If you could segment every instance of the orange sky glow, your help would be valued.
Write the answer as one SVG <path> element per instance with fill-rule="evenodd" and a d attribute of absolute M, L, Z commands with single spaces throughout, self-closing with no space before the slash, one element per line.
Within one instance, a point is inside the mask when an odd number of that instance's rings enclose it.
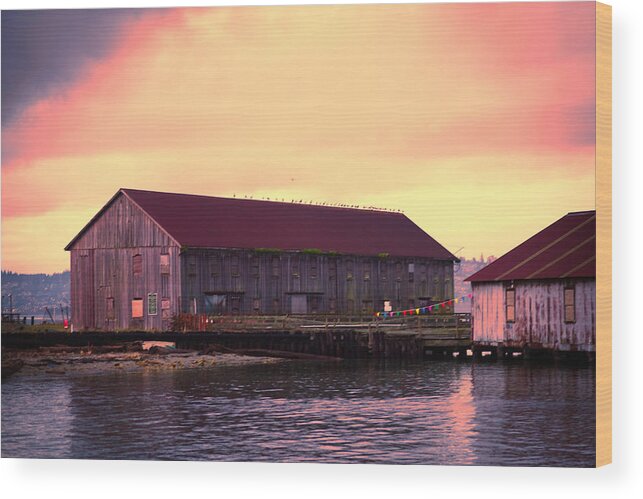
<path fill-rule="evenodd" d="M 224 196 L 245 195 L 401 209 L 423 229 L 460 256 L 500 255 L 569 211 L 594 209 L 595 4 L 591 2 L 555 3 L 367 5 L 155 9 L 126 21 L 107 53 L 87 61 L 72 79 L 33 99 L 2 131 L 2 269 L 20 272 L 57 272 L 69 268 L 69 255 L 62 249 L 119 187 Z"/>

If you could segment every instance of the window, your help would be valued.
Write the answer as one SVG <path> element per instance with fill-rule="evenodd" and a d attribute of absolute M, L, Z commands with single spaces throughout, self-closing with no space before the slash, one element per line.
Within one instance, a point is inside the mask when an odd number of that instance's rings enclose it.
<path fill-rule="evenodd" d="M 299 258 L 298 256 L 293 256 L 292 255 L 290 264 L 291 268 L 291 273 L 293 277 L 299 277 L 300 268 L 299 267 L 300 263 Z"/>
<path fill-rule="evenodd" d="M 380 277 L 382 281 L 386 281 L 388 278 L 388 266 L 387 262 L 381 262 L 380 265 Z"/>
<path fill-rule="evenodd" d="M 131 304 L 132 310 L 132 318 L 142 318 L 143 316 L 143 299 L 141 298 L 136 298 L 134 299 L 133 299 Z"/>
<path fill-rule="evenodd" d="M 231 305 L 231 310 L 233 315 L 239 315 L 241 307 L 241 297 L 237 295 L 235 297 L 234 295 L 230 297 Z"/>
<path fill-rule="evenodd" d="M 273 256 L 272 259 L 271 263 L 272 269 L 272 276 L 275 277 L 279 277 L 280 275 L 280 258 L 277 256 Z"/>
<path fill-rule="evenodd" d="M 355 309 L 354 299 L 348 299 L 347 302 L 348 313 L 354 313 Z"/>
<path fill-rule="evenodd" d="M 409 282 L 414 282 L 414 272 L 415 268 L 414 263 L 409 263 L 408 266 L 408 272 Z"/>
<path fill-rule="evenodd" d="M 259 312 L 260 308 L 260 301 L 258 298 L 254 298 L 256 299 L 253 299 L 253 308 L 254 312 Z"/>
<path fill-rule="evenodd" d="M 188 275 L 194 277 L 195 277 L 197 273 L 196 268 L 196 263 L 189 263 L 188 266 Z"/>
<path fill-rule="evenodd" d="M 163 320 L 167 320 L 171 318 L 170 309 L 170 299 L 168 298 L 163 298 L 161 301 L 162 318 Z"/>
<path fill-rule="evenodd" d="M 137 254 L 132 257 L 132 272 L 134 276 L 141 276 L 143 272 L 143 267 L 142 256 L 141 254 Z"/>
<path fill-rule="evenodd" d="M 515 300 L 516 302 L 515 293 L 515 288 L 507 288 L 505 292 L 506 294 L 506 322 L 512 323 L 515 322 Z"/>
<path fill-rule="evenodd" d="M 277 314 L 280 313 L 280 304 L 279 299 L 275 299 L 277 298 L 273 299 L 273 313 Z"/>
<path fill-rule="evenodd" d="M 567 287 L 564 291 L 564 318 L 565 322 L 570 323 L 575 322 L 575 287 Z"/>
<path fill-rule="evenodd" d="M 352 280 L 353 278 L 353 262 L 352 260 L 348 260 L 346 264 L 347 271 L 346 272 L 346 279 L 348 280 Z"/>
<path fill-rule="evenodd" d="M 396 262 L 396 280 L 400 281 L 401 280 L 402 268 L 402 263 L 400 262 Z"/>
<path fill-rule="evenodd" d="M 160 273 L 163 274 L 170 274 L 170 255 L 168 254 L 161 254 L 160 257 Z"/>
<path fill-rule="evenodd" d="M 330 313 L 335 313 L 336 311 L 336 299 L 334 298 L 329 298 L 329 309 Z"/>
<path fill-rule="evenodd" d="M 210 270 L 210 274 L 213 278 L 214 277 L 218 276 L 220 273 L 220 259 L 217 257 L 212 257 L 209 262 Z"/>
<path fill-rule="evenodd" d="M 310 266 L 310 277 L 313 278 L 317 278 L 318 276 L 318 265 L 317 258 L 315 257 L 311 257 Z"/>
<path fill-rule="evenodd" d="M 148 296 L 148 315 L 152 315 L 153 316 L 157 315 L 158 300 L 158 296 L 157 293 L 149 293 Z"/>
<path fill-rule="evenodd" d="M 235 276 L 239 275 L 239 259 L 238 255 L 232 255 L 230 259 L 230 265 L 231 273 L 234 277 Z"/>
<path fill-rule="evenodd" d="M 364 300 L 362 303 L 362 313 L 369 313 L 373 312 L 373 302 L 369 300 Z"/>
<path fill-rule="evenodd" d="M 254 276 L 258 276 L 259 274 L 259 270 L 260 266 L 259 263 L 259 259 L 257 256 L 253 256 L 252 258 L 251 256 L 251 267 L 252 275 Z"/>
<path fill-rule="evenodd" d="M 114 298 L 109 296 L 106 300 L 106 316 L 107 320 L 113 320 L 115 319 L 115 315 Z"/>
<path fill-rule="evenodd" d="M 329 262 L 329 279 L 331 280 L 335 280 L 337 276 L 337 260 L 335 259 L 330 259 Z"/>
<path fill-rule="evenodd" d="M 313 315 L 319 313 L 320 306 L 321 302 L 321 297 L 317 295 L 314 295 L 309 297 L 309 301 L 310 311 Z"/>
<path fill-rule="evenodd" d="M 371 276 L 371 266 L 370 262 L 366 261 L 368 262 L 364 262 L 363 277 L 364 280 L 366 281 L 370 280 Z"/>

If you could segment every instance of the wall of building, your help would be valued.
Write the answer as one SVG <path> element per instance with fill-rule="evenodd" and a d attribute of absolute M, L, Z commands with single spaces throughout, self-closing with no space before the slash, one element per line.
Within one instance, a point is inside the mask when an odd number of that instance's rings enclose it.
<path fill-rule="evenodd" d="M 369 314 L 383 309 L 384 301 L 390 301 L 393 309 L 417 307 L 453 297 L 453 262 L 449 261 L 416 258 L 372 257 L 318 254 L 310 251 L 293 252 L 261 250 L 216 250 L 190 249 L 181 254 L 182 293 L 182 308 L 184 312 L 210 313 L 207 295 L 226 296 L 226 307 L 223 313 L 255 314 L 324 313 L 353 314 Z M 303 302 L 306 312 L 298 308 Z"/>
<path fill-rule="evenodd" d="M 515 322 L 506 322 L 506 298 L 505 289 L 511 284 L 507 282 L 495 282 L 473 283 L 473 302 L 472 307 L 473 339 L 475 343 L 494 345 L 501 343 L 512 346 L 530 345 L 536 348 L 543 348 L 559 350 L 594 350 L 595 342 L 596 296 L 595 279 L 558 279 L 514 281 L 516 295 Z M 564 289 L 571 286 L 575 288 L 575 322 L 566 322 L 564 312 Z"/>
<path fill-rule="evenodd" d="M 180 310 L 180 281 L 179 248 L 167 234 L 160 230 L 156 224 L 122 194 L 107 209 L 102 215 L 75 243 L 70 251 L 71 265 L 71 319 L 75 329 L 166 329 L 172 316 Z M 132 306 L 135 299 L 143 300 L 143 318 L 132 318 Z M 155 311 L 149 307 L 148 299 L 150 294 L 156 295 L 156 314 L 149 314 Z M 167 254 L 163 261 L 169 264 L 161 269 L 161 254 Z M 135 258 L 139 262 L 135 273 Z M 163 303 L 170 307 L 162 310 Z"/>

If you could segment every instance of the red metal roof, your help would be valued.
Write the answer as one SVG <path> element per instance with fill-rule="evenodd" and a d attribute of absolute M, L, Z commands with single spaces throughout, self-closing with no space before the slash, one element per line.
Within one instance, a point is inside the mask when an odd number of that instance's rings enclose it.
<path fill-rule="evenodd" d="M 465 280 L 474 282 L 577 277 L 596 277 L 596 215 L 595 210 L 569 213 L 490 264 Z"/>
<path fill-rule="evenodd" d="M 253 249 L 260 248 L 276 248 L 284 250 L 316 249 L 347 254 L 368 255 L 387 253 L 393 256 L 424 257 L 452 260 L 458 259 L 403 214 L 374 210 L 345 208 L 267 201 L 154 192 L 129 189 L 120 189 L 123 193 L 142 209 L 182 246 L 192 247 Z"/>

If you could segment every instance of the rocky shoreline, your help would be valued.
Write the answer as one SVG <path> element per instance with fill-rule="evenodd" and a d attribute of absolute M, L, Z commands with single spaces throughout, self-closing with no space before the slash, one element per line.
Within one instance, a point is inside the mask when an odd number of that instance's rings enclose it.
<path fill-rule="evenodd" d="M 2 349 L 2 377 L 3 381 L 13 376 L 34 375 L 58 376 L 65 375 L 93 375 L 118 372 L 135 372 L 206 368 L 218 366 L 231 366 L 280 362 L 284 360 L 282 356 L 252 352 L 247 355 L 238 354 L 221 347 L 211 347 L 204 351 L 181 350 L 160 346 L 144 348 L 143 341 L 111 346 L 89 347 L 56 346 L 33 349 Z"/>

